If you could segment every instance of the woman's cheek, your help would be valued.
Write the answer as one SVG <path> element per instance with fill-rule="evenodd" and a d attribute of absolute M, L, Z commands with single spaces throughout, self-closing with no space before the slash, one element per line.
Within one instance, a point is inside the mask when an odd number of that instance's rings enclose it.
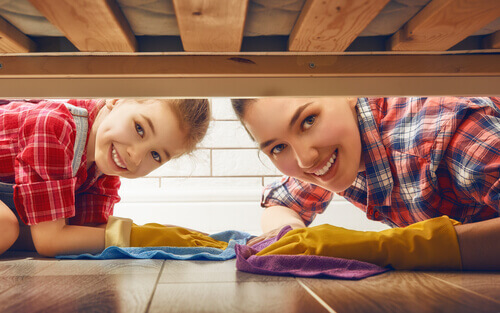
<path fill-rule="evenodd" d="M 290 176 L 296 176 L 298 172 L 298 167 L 292 162 L 288 160 L 277 160 L 279 161 L 275 161 L 274 164 L 283 174 Z"/>

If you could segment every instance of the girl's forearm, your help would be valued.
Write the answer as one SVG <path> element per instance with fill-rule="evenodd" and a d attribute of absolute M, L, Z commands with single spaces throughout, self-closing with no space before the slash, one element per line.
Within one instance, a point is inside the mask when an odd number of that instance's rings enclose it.
<path fill-rule="evenodd" d="M 494 218 L 494 219 L 473 223 L 455 226 L 461 254 L 462 262 L 462 268 L 465 270 L 500 270 L 500 218 Z"/>
<path fill-rule="evenodd" d="M 45 256 L 51 257 L 63 254 L 100 253 L 105 247 L 105 228 L 101 227 L 78 226 L 74 225 L 66 225 L 65 220 L 61 219 L 56 221 L 46 222 L 31 226 L 31 230 L 34 244 L 37 252 Z"/>

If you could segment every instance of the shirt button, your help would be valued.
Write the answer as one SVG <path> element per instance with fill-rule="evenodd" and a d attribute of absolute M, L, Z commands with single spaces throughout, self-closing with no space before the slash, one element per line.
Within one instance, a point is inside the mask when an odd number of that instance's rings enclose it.
<path fill-rule="evenodd" d="M 379 218 L 379 213 L 377 210 L 374 215 L 375 218 Z"/>
<path fill-rule="evenodd" d="M 368 211 L 369 216 L 370 215 L 373 215 L 373 210 L 371 207 Z"/>

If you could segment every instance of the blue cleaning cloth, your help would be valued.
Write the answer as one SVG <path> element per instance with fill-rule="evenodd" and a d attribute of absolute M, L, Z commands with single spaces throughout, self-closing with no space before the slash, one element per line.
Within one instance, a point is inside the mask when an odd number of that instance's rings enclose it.
<path fill-rule="evenodd" d="M 109 247 L 99 254 L 94 255 L 89 253 L 77 255 L 61 255 L 55 257 L 58 259 L 92 259 L 96 260 L 107 259 L 125 259 L 129 258 L 138 259 L 164 259 L 187 260 L 203 260 L 222 261 L 234 258 L 236 256 L 235 247 L 236 244 L 245 245 L 247 240 L 254 236 L 244 232 L 230 230 L 209 235 L 211 237 L 220 241 L 228 242 L 228 247 L 224 250 L 216 248 L 206 247 L 130 247 L 122 248 L 114 246 Z"/>

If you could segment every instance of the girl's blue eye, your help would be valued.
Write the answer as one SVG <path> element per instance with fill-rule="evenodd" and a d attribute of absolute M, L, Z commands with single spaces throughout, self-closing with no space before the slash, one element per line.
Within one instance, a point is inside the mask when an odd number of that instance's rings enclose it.
<path fill-rule="evenodd" d="M 160 163 L 161 163 L 161 158 L 160 154 L 155 151 L 152 151 L 151 154 L 154 160 Z"/>
<path fill-rule="evenodd" d="M 311 115 L 307 117 L 306 117 L 302 123 L 303 130 L 304 129 L 308 129 L 315 123 L 316 115 Z"/>
<path fill-rule="evenodd" d="M 140 124 L 136 123 L 135 126 L 137 132 L 142 138 L 144 135 L 144 130 Z"/>
<path fill-rule="evenodd" d="M 274 155 L 278 154 L 283 151 L 286 146 L 284 144 L 281 144 L 274 146 L 271 151 L 271 154 L 275 154 Z"/>

